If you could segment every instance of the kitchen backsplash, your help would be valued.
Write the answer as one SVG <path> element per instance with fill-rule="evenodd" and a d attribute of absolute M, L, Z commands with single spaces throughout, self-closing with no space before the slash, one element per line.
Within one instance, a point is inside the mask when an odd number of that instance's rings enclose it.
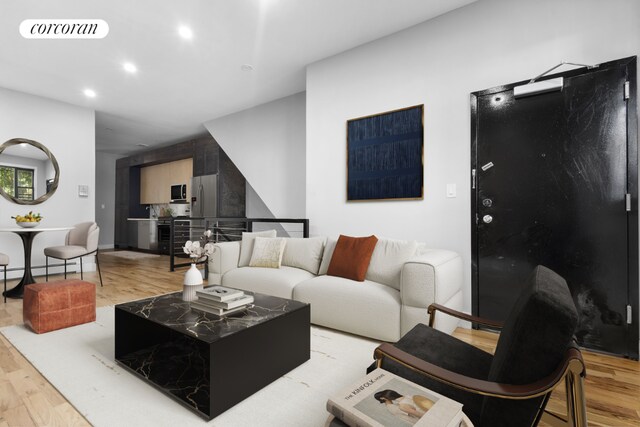
<path fill-rule="evenodd" d="M 167 216 L 189 216 L 190 212 L 190 204 L 154 204 L 150 205 L 149 214 L 151 218 L 155 218 Z"/>

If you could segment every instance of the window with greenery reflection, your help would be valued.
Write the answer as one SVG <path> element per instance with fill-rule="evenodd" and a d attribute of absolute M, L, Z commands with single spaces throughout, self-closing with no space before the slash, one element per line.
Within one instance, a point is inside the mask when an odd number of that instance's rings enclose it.
<path fill-rule="evenodd" d="M 30 201 L 34 200 L 34 170 L 19 168 L 8 166 L 0 166 L 0 188 L 7 194 L 21 200 L 26 200 Z"/>

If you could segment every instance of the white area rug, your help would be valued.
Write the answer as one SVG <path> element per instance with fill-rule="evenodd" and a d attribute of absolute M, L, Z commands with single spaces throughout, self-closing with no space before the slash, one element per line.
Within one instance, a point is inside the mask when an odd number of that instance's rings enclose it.
<path fill-rule="evenodd" d="M 1 332 L 65 397 L 95 427 L 130 426 L 191 426 L 206 425 L 224 427 L 253 426 L 267 426 L 323 427 L 328 415 L 324 406 L 328 397 L 364 375 L 365 369 L 371 362 L 377 342 L 317 327 L 311 327 L 311 359 L 286 375 L 207 423 L 201 418 L 117 365 L 114 359 L 114 307 L 98 308 L 96 322 L 39 335 L 32 332 L 22 325 L 3 328 Z"/>
<path fill-rule="evenodd" d="M 100 255 L 103 256 L 113 256 L 121 258 L 133 260 L 149 258 L 155 258 L 161 255 L 138 252 L 130 251 L 116 251 L 114 252 L 101 252 Z"/>

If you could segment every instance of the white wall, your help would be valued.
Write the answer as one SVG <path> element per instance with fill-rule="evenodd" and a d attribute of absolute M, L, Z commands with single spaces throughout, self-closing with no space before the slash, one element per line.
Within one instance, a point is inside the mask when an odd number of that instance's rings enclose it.
<path fill-rule="evenodd" d="M 31 210 L 41 213 L 44 218 L 39 227 L 56 227 L 71 226 L 82 221 L 94 221 L 95 215 L 95 111 L 48 99 L 0 88 L 0 143 L 12 138 L 26 138 L 40 142 L 49 148 L 58 161 L 60 169 L 60 177 L 58 189 L 50 199 L 38 205 L 18 205 L 0 197 L 0 228 L 15 227 L 15 222 L 10 217 L 19 214 L 24 214 Z M 35 236 L 32 253 L 32 266 L 44 265 L 43 248 L 64 244 L 65 232 L 43 232 Z M 0 252 L 10 255 L 11 261 L 9 268 L 24 266 L 22 243 L 19 237 L 13 233 L 1 232 L 0 237 Z M 89 198 L 78 198 L 78 188 L 80 184 L 89 185 Z M 22 277 L 22 271 L 10 273 L 10 277 Z M 33 269 L 34 275 L 44 274 L 44 269 Z"/>
<path fill-rule="evenodd" d="M 465 307 L 470 310 L 471 291 L 470 284 L 470 93 L 476 91 L 533 77 L 563 60 L 591 64 L 640 54 L 640 0 L 539 0 L 533 1 L 483 0 L 422 24 L 308 66 L 307 78 L 307 210 L 312 234 L 324 234 L 379 235 L 427 242 L 429 246 L 452 249 L 463 256 L 466 270 Z M 417 104 L 425 104 L 425 199 L 421 201 L 346 203 L 346 120 Z M 446 199 L 445 194 L 446 183 L 457 183 L 458 197 Z"/>
<path fill-rule="evenodd" d="M 116 160 L 124 156 L 103 152 L 96 152 L 96 176 L 101 178 L 96 180 L 95 203 L 96 222 L 100 228 L 100 232 L 99 247 L 102 249 L 113 248 L 114 244 L 115 212 L 115 178 Z"/>
<path fill-rule="evenodd" d="M 303 92 L 246 110 L 204 123 L 204 125 L 244 176 L 255 191 L 275 217 L 305 218 L 305 93 Z"/>
<path fill-rule="evenodd" d="M 257 193 L 249 183 L 247 183 L 246 188 L 246 218 L 273 218 L 275 217 Z"/>

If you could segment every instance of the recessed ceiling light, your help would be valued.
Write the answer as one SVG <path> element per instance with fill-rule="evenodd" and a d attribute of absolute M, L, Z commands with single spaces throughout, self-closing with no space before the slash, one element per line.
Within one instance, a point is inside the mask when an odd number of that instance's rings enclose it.
<path fill-rule="evenodd" d="M 85 96 L 91 98 L 95 98 L 97 94 L 96 93 L 94 90 L 90 89 L 85 89 L 83 92 Z"/>
<path fill-rule="evenodd" d="M 180 26 L 178 29 L 178 32 L 181 37 L 188 40 L 193 38 L 193 34 L 192 30 L 188 27 L 184 26 Z"/>
<path fill-rule="evenodd" d="M 137 68 L 133 63 L 129 62 L 125 62 L 123 65 L 123 69 L 129 73 L 133 74 L 137 72 Z"/>
<path fill-rule="evenodd" d="M 136 143 L 136 146 L 143 147 L 147 147 L 150 145 L 142 143 L 138 143 L 137 145 Z"/>
<path fill-rule="evenodd" d="M 244 64 L 240 67 L 242 71 L 253 71 L 254 69 L 254 67 L 252 65 L 248 64 Z"/>

